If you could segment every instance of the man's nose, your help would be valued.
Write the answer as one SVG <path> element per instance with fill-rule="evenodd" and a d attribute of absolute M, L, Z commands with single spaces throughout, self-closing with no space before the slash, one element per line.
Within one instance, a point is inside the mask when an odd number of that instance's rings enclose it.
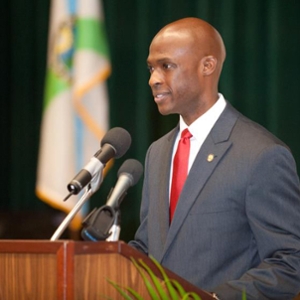
<path fill-rule="evenodd" d="M 151 88 L 152 87 L 156 86 L 162 83 L 162 77 L 158 70 L 153 70 L 150 76 L 148 84 L 149 84 Z"/>

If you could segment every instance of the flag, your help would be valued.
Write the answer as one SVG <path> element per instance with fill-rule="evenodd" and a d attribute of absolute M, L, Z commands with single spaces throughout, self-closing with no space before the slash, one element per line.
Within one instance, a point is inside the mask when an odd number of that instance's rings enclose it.
<path fill-rule="evenodd" d="M 77 173 L 83 167 L 100 147 L 100 141 L 108 129 L 109 119 L 108 94 L 107 96 L 106 80 L 110 73 L 109 52 L 105 34 L 103 13 L 100 0 L 52 0 L 48 42 L 48 54 L 43 111 L 41 129 L 36 188 L 36 193 L 38 197 L 50 205 L 67 213 L 71 210 L 79 199 L 79 196 L 73 196 L 65 202 L 62 201 L 68 193 L 67 185 Z M 75 230 L 80 228 L 82 214 L 78 214 L 71 223 L 71 227 Z"/>

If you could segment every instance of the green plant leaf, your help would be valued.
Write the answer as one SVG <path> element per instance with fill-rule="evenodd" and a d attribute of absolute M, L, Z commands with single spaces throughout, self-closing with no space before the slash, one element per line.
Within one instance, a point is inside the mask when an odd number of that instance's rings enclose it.
<path fill-rule="evenodd" d="M 126 290 L 135 297 L 135 300 L 143 300 L 143 297 L 136 292 L 136 291 L 129 287 L 126 287 Z"/>
<path fill-rule="evenodd" d="M 247 300 L 246 292 L 244 289 L 242 295 L 242 300 Z"/>
<path fill-rule="evenodd" d="M 149 267 L 148 265 L 141 260 L 139 260 L 139 264 L 145 269 L 150 276 L 160 296 L 162 300 L 169 300 L 169 297 L 163 288 L 161 281 L 158 278 Z"/>
<path fill-rule="evenodd" d="M 158 297 L 157 293 L 156 292 L 151 283 L 145 275 L 143 270 L 133 258 L 131 258 L 132 261 L 135 266 L 142 277 L 147 289 L 149 294 L 152 299 L 157 299 Z"/>
<path fill-rule="evenodd" d="M 186 293 L 182 299 L 183 300 L 194 298 L 192 299 L 196 300 L 201 300 L 201 297 L 197 295 L 197 294 L 193 292 L 188 292 L 190 293 Z"/>
<path fill-rule="evenodd" d="M 186 292 L 182 286 L 175 280 L 171 279 L 172 280 L 169 280 L 172 284 L 177 289 L 180 296 L 183 297 L 185 296 Z"/>
<path fill-rule="evenodd" d="M 117 288 L 117 291 L 125 298 L 123 299 L 129 300 L 133 300 L 128 294 L 124 292 L 122 287 L 116 283 L 108 279 L 106 279 L 116 290 Z"/>
<path fill-rule="evenodd" d="M 164 281 L 167 287 L 168 292 L 170 293 L 171 299 L 178 299 L 178 294 L 175 289 L 172 283 L 171 283 L 169 278 L 160 264 L 156 261 L 154 257 L 150 256 L 151 259 L 157 267 L 161 273 L 164 279 Z"/>

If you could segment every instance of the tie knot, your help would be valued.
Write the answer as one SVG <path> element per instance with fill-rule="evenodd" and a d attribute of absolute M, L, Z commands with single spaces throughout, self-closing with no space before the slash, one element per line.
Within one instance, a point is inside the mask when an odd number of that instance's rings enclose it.
<path fill-rule="evenodd" d="M 187 127 L 186 129 L 182 131 L 181 135 L 181 139 L 189 139 L 193 136 L 192 135 L 189 131 Z"/>

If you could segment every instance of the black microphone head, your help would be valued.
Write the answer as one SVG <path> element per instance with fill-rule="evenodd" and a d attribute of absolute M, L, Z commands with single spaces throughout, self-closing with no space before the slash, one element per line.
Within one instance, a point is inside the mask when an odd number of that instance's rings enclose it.
<path fill-rule="evenodd" d="M 131 186 L 135 185 L 139 180 L 143 172 L 143 168 L 142 164 L 138 161 L 134 159 L 127 159 L 121 166 L 118 171 L 118 177 L 122 174 L 126 173 L 127 174 L 131 175 L 132 179 L 132 183 Z"/>
<path fill-rule="evenodd" d="M 106 144 L 108 144 L 112 146 L 115 150 L 115 158 L 119 158 L 123 156 L 127 151 L 129 148 L 131 144 L 131 137 L 127 130 L 124 129 L 120 127 L 114 127 L 107 132 L 101 141 L 101 147 Z"/>

